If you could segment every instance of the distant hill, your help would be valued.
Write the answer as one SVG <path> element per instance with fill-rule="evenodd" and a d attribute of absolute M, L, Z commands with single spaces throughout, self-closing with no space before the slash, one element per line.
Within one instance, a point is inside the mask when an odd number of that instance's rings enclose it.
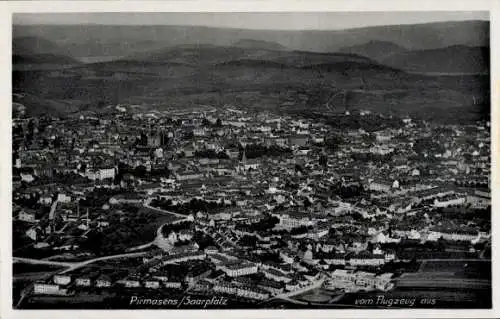
<path fill-rule="evenodd" d="M 27 94 L 30 98 L 19 102 L 26 106 L 28 112 L 42 112 L 62 113 L 100 110 L 103 105 L 132 104 L 159 110 L 167 106 L 186 108 L 198 105 L 222 106 L 228 104 L 255 110 L 273 110 L 281 114 L 313 112 L 324 115 L 325 105 L 336 91 L 349 91 L 348 107 L 384 113 L 415 116 L 433 120 L 462 120 L 466 122 L 489 117 L 489 75 L 446 76 L 414 74 L 407 72 L 476 73 L 489 70 L 489 23 L 484 21 L 467 21 L 378 27 L 333 31 L 305 30 L 301 31 L 249 30 L 169 26 L 113 26 L 109 25 L 67 26 L 14 26 L 14 37 L 36 36 L 50 41 L 28 40 L 18 41 L 13 57 L 14 62 L 27 68 L 13 68 L 13 92 Z M 72 65 L 71 58 L 120 56 L 117 61 Z M 55 68 L 30 68 L 33 64 L 54 66 L 55 60 L 63 62 Z M 342 96 L 331 102 L 343 108 Z M 276 43 L 288 49 L 277 48 Z M 379 57 L 389 52 L 389 56 Z"/>
<path fill-rule="evenodd" d="M 57 69 L 63 67 L 71 66 L 80 64 L 80 62 L 69 55 L 69 51 L 42 37 L 18 37 L 13 39 L 12 58 L 13 69 L 17 70 L 21 69 L 28 70 Z"/>
<path fill-rule="evenodd" d="M 80 66 L 83 68 L 118 68 L 137 67 L 141 67 L 148 68 L 146 67 L 165 66 L 182 66 L 186 64 L 166 61 L 162 61 L 160 60 L 156 61 L 150 60 L 152 61 L 132 59 L 124 58 L 126 59 L 120 59 L 108 61 L 102 61 L 90 63 Z"/>
<path fill-rule="evenodd" d="M 40 97 L 36 95 L 24 94 L 24 96 L 19 98 L 14 98 L 13 105 L 23 105 L 26 109 L 27 114 L 31 116 L 36 116 L 45 115 L 49 114 L 59 116 L 64 116 L 69 113 L 77 111 L 82 109 L 82 105 L 75 104 L 70 101 L 59 100 Z"/>
<path fill-rule="evenodd" d="M 129 56 L 124 59 L 129 60 L 143 61 L 150 63 L 166 62 L 171 63 L 197 66 L 215 64 L 237 59 L 245 55 L 245 49 L 241 48 L 220 46 L 205 44 L 196 44 L 190 45 L 186 44 L 173 47 L 167 47 L 147 52 L 143 52 Z"/>
<path fill-rule="evenodd" d="M 238 60 L 233 60 L 225 62 L 215 64 L 214 67 L 239 67 L 246 66 L 244 67 L 265 68 L 275 68 L 280 69 L 289 68 L 293 67 L 282 63 L 272 61 L 260 60 L 244 59 L 240 59 Z"/>
<path fill-rule="evenodd" d="M 210 28 L 195 26 L 154 26 L 80 25 L 13 25 L 13 37 L 42 37 L 69 51 L 71 57 L 110 56 L 128 56 L 141 52 L 146 52 L 162 48 L 188 44 L 212 44 L 218 46 L 231 46 L 240 42 L 246 48 L 251 44 L 260 44 L 266 48 L 275 47 L 277 43 L 290 50 L 296 50 L 320 52 L 337 52 L 343 48 L 364 44 L 371 41 L 384 41 L 413 50 L 424 50 L 445 47 L 459 44 L 473 47 L 489 45 L 489 21 L 450 21 L 444 22 L 421 24 L 380 26 L 342 30 L 293 30 L 289 31 Z"/>
<path fill-rule="evenodd" d="M 143 63 L 164 63 L 179 64 L 195 66 L 208 66 L 220 64 L 242 64 L 260 66 L 264 64 L 269 65 L 275 62 L 277 66 L 281 65 L 291 67 L 303 67 L 309 65 L 350 61 L 366 63 L 378 63 L 368 58 L 354 54 L 340 53 L 321 53 L 301 51 L 293 51 L 271 50 L 259 48 L 245 48 L 230 46 L 203 45 L 199 44 L 197 45 L 184 45 L 172 47 L 168 47 L 158 50 L 140 53 L 128 57 L 123 60 L 145 61 Z"/>
<path fill-rule="evenodd" d="M 489 47 L 472 47 L 461 45 L 448 46 L 450 47 L 428 50 L 423 50 L 407 52 L 403 52 L 389 56 L 381 61 L 382 63 L 392 67 L 399 68 L 409 71 L 427 73 L 489 73 L 490 58 Z"/>
<path fill-rule="evenodd" d="M 243 39 L 233 43 L 231 46 L 242 48 L 258 49 L 271 50 L 279 51 L 283 50 L 287 50 L 287 48 L 275 42 L 272 42 L 260 40 L 247 39 Z"/>
<path fill-rule="evenodd" d="M 375 60 L 380 61 L 389 56 L 393 54 L 409 52 L 407 51 L 409 50 L 392 42 L 384 41 L 373 40 L 366 43 L 342 48 L 338 51 L 346 53 L 357 54 L 368 57 Z"/>
<path fill-rule="evenodd" d="M 25 37 L 17 37 L 13 38 L 12 46 L 12 50 L 13 54 L 18 55 L 36 55 L 40 54 L 45 55 L 50 55 L 71 56 L 70 51 L 57 45 L 57 44 L 43 37 L 35 36 L 27 36 Z"/>
<path fill-rule="evenodd" d="M 355 71 L 366 72 L 370 71 L 383 72 L 391 72 L 402 73 L 402 71 L 394 68 L 379 64 L 373 63 L 363 63 L 348 61 L 344 62 L 328 63 L 309 65 L 302 68 L 307 69 L 314 69 L 318 70 L 321 69 L 326 70 L 330 72 L 344 72 Z"/>
<path fill-rule="evenodd" d="M 62 55 L 52 54 L 47 53 L 45 54 L 16 54 L 12 55 L 12 62 L 14 65 L 19 64 L 44 64 L 65 65 L 69 65 L 80 64 L 80 62 L 70 57 Z"/>
<path fill-rule="evenodd" d="M 412 50 L 424 50 L 445 47 L 459 44 L 469 46 L 487 46 L 489 43 L 489 21 L 469 20 L 471 21 L 451 21 L 417 24 L 393 25 L 369 27 L 336 31 L 334 35 L 341 38 L 328 45 L 329 50 L 333 50 L 373 41 L 382 41 L 391 42 L 399 46 Z"/>

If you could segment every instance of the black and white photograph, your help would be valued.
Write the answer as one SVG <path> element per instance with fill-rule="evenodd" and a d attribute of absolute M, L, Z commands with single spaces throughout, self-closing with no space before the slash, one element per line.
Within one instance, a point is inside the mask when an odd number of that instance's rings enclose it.
<path fill-rule="evenodd" d="M 492 309 L 492 256 L 490 11 L 451 11 L 207 12 L 24 12 L 12 14 L 11 125 L 11 213 L 11 232 L 12 310 L 142 310 L 347 309 Z"/>

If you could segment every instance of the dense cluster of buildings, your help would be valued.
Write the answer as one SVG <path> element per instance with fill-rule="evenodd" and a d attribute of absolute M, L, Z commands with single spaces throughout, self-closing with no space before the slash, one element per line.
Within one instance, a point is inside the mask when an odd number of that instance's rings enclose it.
<path fill-rule="evenodd" d="M 344 117 L 378 117 L 381 123 L 380 130 L 339 130 L 322 122 L 267 113 L 256 114 L 228 107 L 183 114 L 153 112 L 135 113 L 121 107 L 105 115 L 88 115 L 60 120 L 48 118 L 15 118 L 13 124 L 13 185 L 14 217 L 24 228 L 23 236 L 37 249 L 62 250 L 75 256 L 85 254 L 85 240 L 94 232 L 104 232 L 115 224 L 127 222 L 120 215 L 127 206 L 146 207 L 185 216 L 190 228 L 166 234 L 156 242 L 161 249 L 153 251 L 127 273 L 102 274 L 98 268 L 87 274 L 59 274 L 34 286 L 36 294 L 68 294 L 70 290 L 89 286 L 105 289 L 118 285 L 130 289 L 171 289 L 213 292 L 258 300 L 307 288 L 326 280 L 328 286 L 351 291 L 358 289 L 390 289 L 393 272 L 384 270 L 387 264 L 413 259 L 401 247 L 429 247 L 428 254 L 446 252 L 446 245 L 455 245 L 455 251 L 480 255 L 481 245 L 490 240 L 489 213 L 479 214 L 490 208 L 490 135 L 488 122 L 469 125 L 442 125 L 404 118 L 395 125 L 384 125 L 384 116 L 371 114 L 349 114 Z M 212 239 L 212 245 L 204 248 L 194 235 L 197 231 Z M 97 203 L 90 194 L 100 193 Z"/>

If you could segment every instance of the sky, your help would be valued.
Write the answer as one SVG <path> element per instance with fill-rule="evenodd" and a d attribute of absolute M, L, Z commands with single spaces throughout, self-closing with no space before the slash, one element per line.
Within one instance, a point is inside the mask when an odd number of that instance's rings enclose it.
<path fill-rule="evenodd" d="M 252 13 L 248 12 L 239 13 L 235 12 L 225 13 L 148 13 L 144 12 L 136 13 L 117 12 L 111 13 L 16 13 L 13 16 L 13 24 L 96 24 L 119 25 L 179 25 L 250 29 L 297 30 L 336 30 L 381 25 L 410 24 L 444 21 L 489 20 L 489 13 L 485 11 L 429 11 L 397 12 L 323 12 L 319 13 L 309 12 Z"/>

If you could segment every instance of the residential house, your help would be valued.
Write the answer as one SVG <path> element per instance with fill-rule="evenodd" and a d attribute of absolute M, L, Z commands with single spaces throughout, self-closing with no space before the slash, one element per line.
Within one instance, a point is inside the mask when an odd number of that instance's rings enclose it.
<path fill-rule="evenodd" d="M 36 212 L 32 210 L 23 209 L 19 212 L 18 216 L 18 220 L 30 223 L 35 223 L 36 221 Z"/>
<path fill-rule="evenodd" d="M 385 256 L 381 254 L 377 254 L 377 255 L 371 253 L 367 251 L 362 251 L 361 253 L 355 254 L 351 256 L 350 257 L 348 261 L 349 265 L 354 266 L 379 266 L 385 264 Z"/>
<path fill-rule="evenodd" d="M 150 278 L 145 280 L 144 281 L 144 287 L 150 289 L 159 289 L 160 287 L 160 281 L 156 279 Z"/>
<path fill-rule="evenodd" d="M 102 274 L 97 278 L 95 282 L 95 286 L 99 288 L 107 288 L 111 286 L 112 282 L 111 283 L 111 279 L 108 275 Z"/>
<path fill-rule="evenodd" d="M 55 284 L 63 286 L 69 285 L 70 284 L 72 280 L 71 275 L 65 274 L 57 274 L 53 276 L 53 280 Z"/>
<path fill-rule="evenodd" d="M 51 295 L 68 295 L 68 289 L 66 288 L 61 288 L 58 284 L 54 284 L 42 282 L 36 282 L 33 287 L 34 294 Z"/>

